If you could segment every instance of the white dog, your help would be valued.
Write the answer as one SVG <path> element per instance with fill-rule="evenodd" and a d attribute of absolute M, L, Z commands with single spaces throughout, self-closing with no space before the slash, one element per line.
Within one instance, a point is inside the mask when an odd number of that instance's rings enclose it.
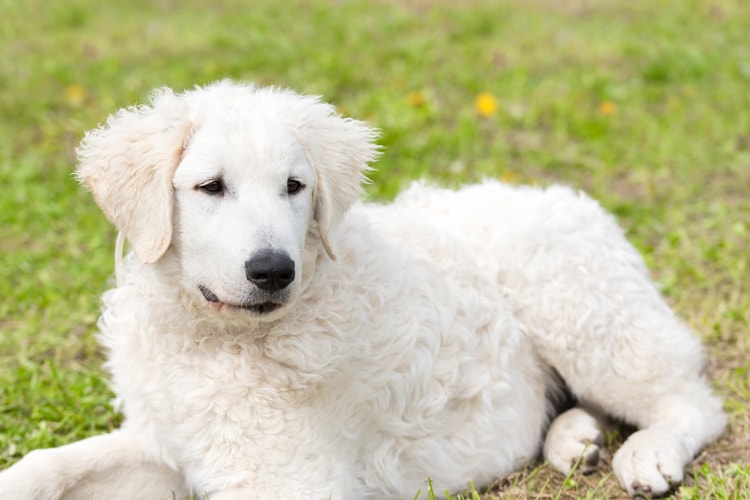
<path fill-rule="evenodd" d="M 721 433 L 726 421 L 721 405 L 702 375 L 701 345 L 672 313 L 650 280 L 642 261 L 616 224 L 593 200 L 566 188 L 516 188 L 490 181 L 454 192 L 417 184 L 389 205 L 357 204 L 366 167 L 377 155 L 373 131 L 361 122 L 341 118 L 330 105 L 292 92 L 225 81 L 176 95 L 166 88 L 156 92 L 150 105 L 121 110 L 82 141 L 78 173 L 104 212 L 135 249 L 118 266 L 118 286 L 106 293 L 99 326 L 118 406 L 126 417 L 120 430 L 54 449 L 34 451 L 0 476 L 0 498 L 27 499 L 80 498 L 178 498 L 188 495 L 218 499 L 354 499 L 413 498 L 430 477 L 437 490 L 463 490 L 472 479 L 479 486 L 527 464 L 540 453 L 565 474 L 581 458 L 586 468 L 597 465 L 602 438 L 592 409 L 638 427 L 614 456 L 613 469 L 628 494 L 662 494 L 678 483 L 696 451 Z M 560 402 L 570 392 L 578 404 L 560 414 Z"/>

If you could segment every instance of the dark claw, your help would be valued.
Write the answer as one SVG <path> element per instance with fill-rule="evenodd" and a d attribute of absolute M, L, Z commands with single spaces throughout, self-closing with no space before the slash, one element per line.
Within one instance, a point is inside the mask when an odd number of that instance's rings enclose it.
<path fill-rule="evenodd" d="M 600 461 L 600 451 L 598 447 L 592 446 L 588 451 L 587 455 L 583 461 L 581 470 L 584 475 L 587 475 L 595 472 Z"/>

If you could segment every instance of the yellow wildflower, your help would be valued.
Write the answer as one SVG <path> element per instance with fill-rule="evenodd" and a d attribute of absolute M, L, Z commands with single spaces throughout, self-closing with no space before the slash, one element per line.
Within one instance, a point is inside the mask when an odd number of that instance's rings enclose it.
<path fill-rule="evenodd" d="M 613 114 L 617 111 L 617 107 L 613 102 L 609 101 L 604 101 L 600 104 L 599 109 L 600 113 L 606 116 L 612 115 Z"/>
<path fill-rule="evenodd" d="M 481 92 L 475 99 L 475 107 L 478 114 L 484 117 L 491 117 L 497 113 L 499 106 L 499 102 L 495 96 L 488 92 Z"/>
<path fill-rule="evenodd" d="M 500 180 L 504 183 L 512 183 L 516 181 L 516 174 L 511 170 L 504 170 L 500 175 Z"/>
<path fill-rule="evenodd" d="M 419 107 L 425 105 L 427 101 L 426 97 L 423 92 L 419 91 L 413 91 L 408 94 L 406 98 L 408 104 L 413 107 Z"/>
<path fill-rule="evenodd" d="M 78 107 L 82 105 L 84 101 L 86 96 L 85 89 L 79 84 L 72 84 L 67 86 L 64 90 L 64 96 L 69 105 L 74 107 Z"/>

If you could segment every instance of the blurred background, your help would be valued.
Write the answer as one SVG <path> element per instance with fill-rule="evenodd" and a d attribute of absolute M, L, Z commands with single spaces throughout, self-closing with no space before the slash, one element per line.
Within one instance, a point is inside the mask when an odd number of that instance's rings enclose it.
<path fill-rule="evenodd" d="M 34 448 L 61 444 L 118 426 L 120 416 L 113 412 L 94 335 L 100 295 L 111 276 L 114 233 L 89 196 L 72 178 L 76 146 L 84 134 L 119 108 L 146 101 L 152 88 L 167 85 L 177 91 L 228 77 L 320 95 L 348 116 L 368 121 L 380 129 L 384 152 L 367 188 L 368 198 L 385 201 L 420 176 L 451 187 L 491 176 L 512 183 L 564 183 L 588 192 L 614 213 L 643 255 L 673 307 L 705 340 L 710 358 L 707 372 L 725 399 L 732 421 L 727 435 L 699 456 L 677 498 L 746 498 L 750 493 L 750 284 L 750 6 L 743 0 L 619 1 L 613 0 L 355 0 L 67 1 L 0 0 L 0 468 Z M 538 464 L 499 482 L 485 498 L 601 498 L 622 495 L 607 468 L 592 476 L 565 478 Z M 611 432 L 611 447 L 623 439 L 621 433 Z"/>

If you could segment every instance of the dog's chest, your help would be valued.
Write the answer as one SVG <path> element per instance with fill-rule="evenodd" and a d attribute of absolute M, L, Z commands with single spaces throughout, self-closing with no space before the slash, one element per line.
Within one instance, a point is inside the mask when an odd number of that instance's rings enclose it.
<path fill-rule="evenodd" d="M 158 391 L 142 393 L 134 401 L 152 424 L 158 421 L 154 437 L 165 453 L 193 476 L 224 477 L 242 469 L 257 470 L 260 476 L 300 466 L 306 462 L 305 455 L 317 450 L 317 456 L 329 445 L 330 432 L 325 415 L 311 403 L 319 394 L 318 379 L 295 367 L 286 366 L 262 354 L 259 346 L 217 340 L 203 343 L 190 351 L 172 354 L 169 359 L 153 360 L 162 384 Z"/>

